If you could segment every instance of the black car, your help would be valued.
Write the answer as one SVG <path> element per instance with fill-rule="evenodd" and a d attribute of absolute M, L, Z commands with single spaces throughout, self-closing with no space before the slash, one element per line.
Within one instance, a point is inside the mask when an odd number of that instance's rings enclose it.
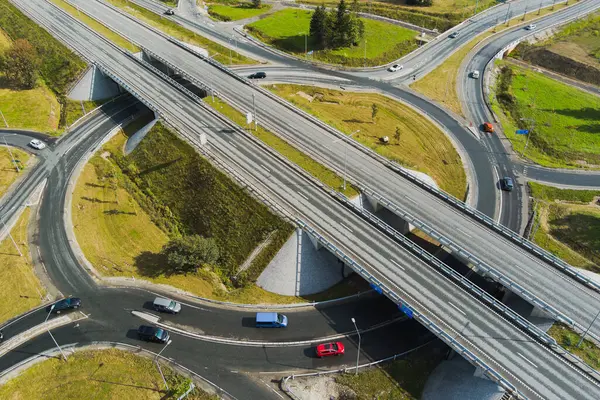
<path fill-rule="evenodd" d="M 500 186 L 502 190 L 507 191 L 512 191 L 514 187 L 514 185 L 513 181 L 511 177 L 503 177 L 500 181 Z"/>
<path fill-rule="evenodd" d="M 47 307 L 46 310 L 48 312 L 52 311 L 53 312 L 59 314 L 63 311 L 66 311 L 72 309 L 76 309 L 81 307 L 81 299 L 79 298 L 72 297 L 61 300 L 54 304 Z"/>
<path fill-rule="evenodd" d="M 166 15 L 167 15 L 171 16 L 175 14 L 174 10 L 172 9 L 168 9 L 163 13 Z"/>
<path fill-rule="evenodd" d="M 161 328 L 149 326 L 141 325 L 137 331 L 139 339 L 147 341 L 161 343 L 165 343 L 169 340 L 170 336 L 168 332 Z"/>
<path fill-rule="evenodd" d="M 248 76 L 249 79 L 262 79 L 266 78 L 266 73 L 264 72 L 257 72 Z"/>

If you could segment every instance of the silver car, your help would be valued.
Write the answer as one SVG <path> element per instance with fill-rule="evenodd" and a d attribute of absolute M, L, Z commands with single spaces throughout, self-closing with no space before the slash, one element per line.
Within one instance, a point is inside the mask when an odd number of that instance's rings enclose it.
<path fill-rule="evenodd" d="M 36 149 L 41 150 L 47 147 L 46 146 L 42 141 L 37 139 L 34 139 L 29 142 L 29 146 L 30 146 Z"/>

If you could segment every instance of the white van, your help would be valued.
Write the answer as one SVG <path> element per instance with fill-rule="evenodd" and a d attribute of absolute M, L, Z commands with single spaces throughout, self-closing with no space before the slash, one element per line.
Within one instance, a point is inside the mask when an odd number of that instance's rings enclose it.
<path fill-rule="evenodd" d="M 153 306 L 154 310 L 162 312 L 166 312 L 170 313 L 175 314 L 179 313 L 181 309 L 181 304 L 173 300 L 158 297 L 153 301 Z"/>
<path fill-rule="evenodd" d="M 471 72 L 471 77 L 475 79 L 478 79 L 480 76 L 480 72 L 475 70 Z"/>

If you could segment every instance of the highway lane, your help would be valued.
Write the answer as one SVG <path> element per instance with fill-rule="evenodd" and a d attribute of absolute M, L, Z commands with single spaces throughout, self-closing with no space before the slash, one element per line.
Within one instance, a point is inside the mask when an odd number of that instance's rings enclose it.
<path fill-rule="evenodd" d="M 398 246 L 388 237 L 356 215 L 352 214 L 320 189 L 292 171 L 246 136 L 231 132 L 220 120 L 196 105 L 169 84 L 156 78 L 126 56 L 63 13 L 43 1 L 26 2 L 16 1 L 18 6 L 37 18 L 55 34 L 89 58 L 95 60 L 106 70 L 120 75 L 128 87 L 147 99 L 173 124 L 192 138 L 202 132 L 209 137 L 208 150 L 230 165 L 236 167 L 236 171 L 293 215 L 297 215 L 316 228 L 382 282 L 395 290 L 408 300 L 416 310 L 455 334 L 456 339 L 480 357 L 495 366 L 520 390 L 530 396 L 573 398 L 586 398 L 586 393 L 593 393 L 599 389 L 589 379 L 568 366 L 561 360 L 442 276 L 436 271 Z M 523 362 L 523 356 L 535 364 Z M 461 310 L 457 316 L 456 306 Z"/>
<path fill-rule="evenodd" d="M 288 141 L 317 160 L 342 174 L 341 168 L 344 164 L 346 150 L 348 155 L 347 169 L 350 180 L 373 189 L 404 210 L 424 221 L 451 242 L 475 255 L 478 259 L 501 272 L 509 279 L 579 323 L 580 328 L 587 327 L 600 307 L 600 297 L 590 289 L 573 280 L 550 265 L 459 211 L 449 204 L 403 178 L 366 152 L 353 146 L 349 147 L 320 125 L 260 92 L 207 63 L 199 62 L 195 56 L 140 25 L 131 23 L 130 19 L 99 3 L 74 0 L 80 7 L 108 25 L 117 29 L 179 67 L 193 77 L 201 81 L 208 81 L 226 99 L 232 100 L 246 111 L 252 110 L 253 94 L 256 100 L 257 118 L 260 124 L 283 136 Z M 600 338 L 600 325 L 591 331 Z M 427 102 L 414 94 L 414 101 Z M 495 187 L 495 180 L 490 178 L 489 185 Z M 496 192 L 494 188 L 484 193 Z"/>

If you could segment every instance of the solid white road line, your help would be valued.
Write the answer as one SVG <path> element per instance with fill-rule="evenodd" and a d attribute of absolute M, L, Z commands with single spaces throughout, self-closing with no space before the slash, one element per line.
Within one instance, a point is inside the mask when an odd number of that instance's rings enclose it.
<path fill-rule="evenodd" d="M 261 164 L 260 165 L 266 172 L 270 173 L 271 171 L 265 166 Z"/>
<path fill-rule="evenodd" d="M 450 302 L 448 302 L 449 305 L 462 314 L 466 316 L 467 314 L 463 311 L 457 307 L 457 306 Z"/>
<path fill-rule="evenodd" d="M 518 355 L 526 361 L 537 369 L 538 368 L 537 365 L 532 362 L 524 356 L 521 353 L 517 352 Z"/>
<path fill-rule="evenodd" d="M 497 222 L 500 223 L 502 214 L 502 199 L 503 195 L 502 194 L 502 190 L 500 190 L 499 203 L 499 210 Z M 496 184 L 499 184 L 499 174 L 498 170 L 496 166 L 494 166 L 494 170 L 496 177 L 496 181 L 495 179 Z"/>
<path fill-rule="evenodd" d="M 354 231 L 342 223 L 340 221 L 339 225 L 340 225 L 350 232 L 352 233 Z"/>
<path fill-rule="evenodd" d="M 400 265 L 399 263 L 392 259 L 389 260 L 399 268 L 404 271 L 405 271 L 405 268 Z"/>
<path fill-rule="evenodd" d="M 302 193 L 298 191 L 297 190 L 298 195 L 299 195 L 305 199 L 308 200 L 310 199 Z"/>

